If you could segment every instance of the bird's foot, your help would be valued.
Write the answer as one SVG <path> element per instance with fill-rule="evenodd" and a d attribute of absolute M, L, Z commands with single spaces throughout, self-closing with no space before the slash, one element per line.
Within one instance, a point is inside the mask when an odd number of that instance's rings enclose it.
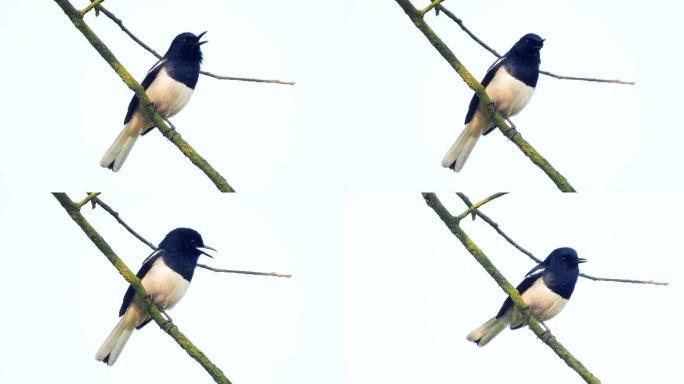
<path fill-rule="evenodd" d="M 177 133 L 176 128 L 168 119 L 164 119 L 165 122 L 169 125 L 170 129 L 167 133 L 164 134 L 164 135 L 168 140 L 172 140 L 172 139 L 176 134 Z"/>
<path fill-rule="evenodd" d="M 547 343 L 550 338 L 553 337 L 551 333 L 549 331 L 545 331 L 540 335 L 537 337 L 542 340 L 545 343 Z"/>
<path fill-rule="evenodd" d="M 543 326 L 544 330 L 544 331 L 538 338 L 542 340 L 545 343 L 549 342 L 548 341 L 552 336 L 550 328 L 542 321 L 540 320 L 538 320 L 539 324 Z"/>
<path fill-rule="evenodd" d="M 154 299 L 152 295 L 148 294 L 143 299 L 147 305 L 147 307 L 148 307 L 152 306 L 153 302 Z"/>
<path fill-rule="evenodd" d="M 174 326 L 172 318 L 171 318 L 165 310 L 161 309 L 161 313 L 166 317 L 166 321 L 163 323 L 161 327 L 168 333 L 170 330 L 172 326 Z"/>

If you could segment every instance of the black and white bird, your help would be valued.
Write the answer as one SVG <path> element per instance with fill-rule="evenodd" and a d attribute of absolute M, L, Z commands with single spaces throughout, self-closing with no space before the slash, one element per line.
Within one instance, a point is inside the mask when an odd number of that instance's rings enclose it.
<path fill-rule="evenodd" d="M 573 293 L 579 274 L 578 264 L 587 261 L 579 257 L 574 249 L 565 247 L 556 249 L 541 263 L 528 272 L 525 279 L 516 287 L 533 316 L 538 320 L 543 322 L 556 316 L 564 307 Z M 509 296 L 504 302 L 497 315 L 467 335 L 467 340 L 475 342 L 480 347 L 484 346 L 509 325 L 511 329 L 517 329 L 526 325 L 527 321 L 514 304 Z"/>
<path fill-rule="evenodd" d="M 201 249 L 214 249 L 203 244 L 203 239 L 199 233 L 189 228 L 177 228 L 168 233 L 155 252 L 148 257 L 137 274 L 146 292 L 157 306 L 164 310 L 170 309 L 183 297 L 191 282 L 198 259 L 201 254 L 211 257 Z M 119 312 L 120 320 L 97 352 L 96 359 L 102 361 L 111 366 L 115 363 L 132 333 L 135 329 L 139 329 L 146 325 L 151 319 L 141 305 L 140 300 L 130 285 L 126 292 Z"/>
<path fill-rule="evenodd" d="M 165 54 L 148 72 L 141 85 L 146 90 L 146 94 L 154 105 L 157 112 L 164 118 L 172 117 L 186 106 L 192 95 L 198 80 L 202 58 L 201 45 L 208 41 L 199 41 L 206 32 L 196 35 L 186 32 L 176 36 Z M 134 95 L 129 105 L 124 122 L 125 126 L 120 134 L 106 152 L 100 161 L 101 166 L 116 171 L 121 168 L 139 135 L 143 135 L 150 131 L 155 125 L 146 117 L 139 102 L 138 97 Z"/>
<path fill-rule="evenodd" d="M 524 36 L 503 56 L 490 67 L 481 83 L 490 99 L 498 111 L 506 117 L 516 115 L 528 104 L 534 92 L 539 76 L 540 50 L 543 46 L 544 39 L 535 34 L 530 33 Z M 493 121 L 479 105 L 479 98 L 476 93 L 471 100 L 465 120 L 466 127 L 444 157 L 442 161 L 442 165 L 457 172 L 461 170 L 481 135 L 486 135 L 495 128 Z"/>

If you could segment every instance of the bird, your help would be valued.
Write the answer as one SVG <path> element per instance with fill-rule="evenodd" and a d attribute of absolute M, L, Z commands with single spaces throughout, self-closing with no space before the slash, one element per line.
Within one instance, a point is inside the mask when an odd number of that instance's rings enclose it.
<path fill-rule="evenodd" d="M 182 33 L 176 36 L 165 54 L 149 71 L 141 84 L 157 112 L 164 118 L 172 117 L 185 107 L 193 93 L 199 77 L 201 63 L 203 58 L 200 46 L 208 41 L 199 41 L 206 31 L 198 35 L 188 32 Z M 100 162 L 101 167 L 110 169 L 115 172 L 121 168 L 137 139 L 140 135 L 144 135 L 154 127 L 154 123 L 147 118 L 137 96 L 134 95 L 130 102 L 124 121 L 125 127 L 103 156 Z"/>
<path fill-rule="evenodd" d="M 533 33 L 529 33 L 520 38 L 509 51 L 494 63 L 488 70 L 481 83 L 495 108 L 506 118 L 516 115 L 528 104 L 535 90 L 539 76 L 540 52 L 545 40 Z M 442 160 L 442 165 L 457 172 L 462 169 L 480 136 L 488 134 L 495 128 L 494 122 L 483 108 L 479 106 L 479 98 L 476 93 L 471 100 L 465 120 L 466 126 L 455 142 L 450 148 Z"/>
<path fill-rule="evenodd" d="M 579 263 L 587 262 L 584 258 L 579 258 L 575 250 L 568 247 L 554 249 L 549 256 L 527 273 L 525 278 L 516 288 L 520 293 L 531 314 L 542 323 L 556 316 L 565 306 L 573 293 L 579 274 Z M 466 340 L 474 342 L 480 347 L 484 346 L 502 331 L 509 324 L 511 329 L 517 329 L 527 325 L 527 320 L 516 307 L 509 296 L 504 302 L 496 316 L 492 318 L 468 334 Z"/>
<path fill-rule="evenodd" d="M 158 247 L 156 251 L 146 258 L 136 276 L 141 280 L 142 285 L 154 304 L 164 311 L 173 308 L 186 292 L 192 279 L 198 259 L 201 254 L 214 258 L 201 249 L 215 250 L 211 247 L 204 245 L 202 237 L 197 231 L 187 228 L 176 228 L 167 234 Z M 96 360 L 101 361 L 111 366 L 116 362 L 133 331 L 144 327 L 151 319 L 149 315 L 141 305 L 141 300 L 130 285 L 124 296 L 119 312 L 120 320 L 96 353 Z"/>

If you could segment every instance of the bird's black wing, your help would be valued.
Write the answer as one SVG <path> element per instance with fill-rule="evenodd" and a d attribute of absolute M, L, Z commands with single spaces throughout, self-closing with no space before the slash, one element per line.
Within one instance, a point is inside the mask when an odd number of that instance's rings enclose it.
<path fill-rule="evenodd" d="M 495 63 L 493 63 L 490 67 L 487 72 L 481 83 L 485 88 L 489 84 L 504 61 L 506 57 L 505 56 L 497 60 Z M 479 104 L 479 98 L 476 93 L 471 100 L 464 124 L 468 124 L 472 119 Z"/>
<path fill-rule="evenodd" d="M 542 277 L 544 271 L 542 271 L 533 274 L 529 273 L 526 277 L 516 288 L 521 295 L 534 284 L 536 280 Z M 496 318 L 500 318 L 505 315 L 509 308 L 515 304 L 513 302 L 509 295 L 509 297 L 507 297 L 499 311 L 496 316 Z M 529 272 L 534 272 L 534 269 L 531 271 Z"/>
<path fill-rule="evenodd" d="M 157 250 L 145 259 L 140 269 L 136 275 L 139 279 L 143 278 L 157 259 L 163 254 L 164 250 Z M 123 316 L 135 296 L 135 292 L 132 286 L 129 286 L 124 296 L 122 304 L 119 312 L 119 316 Z"/>
<path fill-rule="evenodd" d="M 149 70 L 141 85 L 146 90 L 154 80 L 166 61 L 166 59 L 161 59 Z M 124 124 L 127 124 L 130 120 L 134 112 L 137 108 L 139 104 L 139 99 L 135 94 L 129 103 L 128 110 L 126 116 L 124 120 Z"/>

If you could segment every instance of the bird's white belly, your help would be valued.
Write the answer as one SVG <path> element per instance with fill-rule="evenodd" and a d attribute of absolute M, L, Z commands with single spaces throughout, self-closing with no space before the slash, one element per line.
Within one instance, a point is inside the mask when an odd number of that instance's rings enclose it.
<path fill-rule="evenodd" d="M 502 65 L 497 72 L 494 77 L 485 89 L 490 99 L 496 106 L 497 110 L 506 116 L 512 116 L 517 114 L 527 105 L 533 94 L 535 89 L 527 85 L 509 74 L 507 70 Z"/>
<path fill-rule="evenodd" d="M 552 318 L 558 314 L 564 307 L 568 300 L 555 293 L 543 284 L 543 278 L 539 278 L 535 283 L 522 294 L 523 299 L 530 309 L 533 315 L 538 319 L 544 321 Z"/>
<path fill-rule="evenodd" d="M 146 93 L 155 106 L 158 113 L 165 117 L 172 117 L 182 109 L 188 102 L 193 93 L 193 89 L 178 81 L 171 78 L 165 68 L 162 68 L 155 79 L 146 90 Z"/>
<path fill-rule="evenodd" d="M 165 309 L 170 309 L 183 297 L 189 286 L 189 282 L 180 275 L 167 266 L 160 256 L 154 263 L 150 269 L 145 275 L 142 280 L 142 284 L 148 294 L 152 296 L 154 303 Z"/>

